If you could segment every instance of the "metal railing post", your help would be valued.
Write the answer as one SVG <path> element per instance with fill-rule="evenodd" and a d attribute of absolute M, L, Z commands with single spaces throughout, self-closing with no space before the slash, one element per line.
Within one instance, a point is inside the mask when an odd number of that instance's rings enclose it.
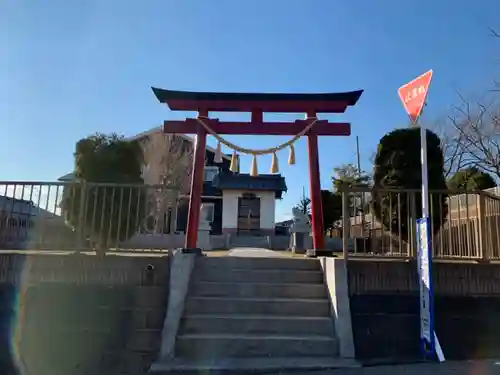
<path fill-rule="evenodd" d="M 77 251 L 79 252 L 84 250 L 83 240 L 84 234 L 84 227 L 85 213 L 86 191 L 86 185 L 84 181 L 79 182 L 81 191 L 80 198 L 80 203 L 78 222 L 77 247 Z"/>
<path fill-rule="evenodd" d="M 478 226 L 477 230 L 478 240 L 476 243 L 478 244 L 478 255 L 481 260 L 485 261 L 489 260 L 490 256 L 488 246 L 487 247 L 486 234 L 487 213 L 486 206 L 486 197 L 482 194 L 478 194 L 478 205 L 476 213 L 478 220 Z"/>
<path fill-rule="evenodd" d="M 343 256 L 346 262 L 348 260 L 349 252 L 349 245 L 350 225 L 349 202 L 349 192 L 347 192 L 345 188 L 342 191 L 342 244 Z"/>
<path fill-rule="evenodd" d="M 413 257 L 417 257 L 417 242 L 416 231 L 417 219 L 416 215 L 417 211 L 416 200 L 416 193 L 411 191 L 410 196 L 410 206 L 409 219 L 411 223 L 410 229 L 409 242 L 408 256 Z"/>

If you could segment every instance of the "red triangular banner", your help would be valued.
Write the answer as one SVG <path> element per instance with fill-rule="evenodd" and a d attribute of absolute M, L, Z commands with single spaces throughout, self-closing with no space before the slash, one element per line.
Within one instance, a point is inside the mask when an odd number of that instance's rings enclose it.
<path fill-rule="evenodd" d="M 429 69 L 429 71 L 416 78 L 398 89 L 398 93 L 405 109 L 413 124 L 417 122 L 425 102 L 432 77 L 433 71 Z"/>

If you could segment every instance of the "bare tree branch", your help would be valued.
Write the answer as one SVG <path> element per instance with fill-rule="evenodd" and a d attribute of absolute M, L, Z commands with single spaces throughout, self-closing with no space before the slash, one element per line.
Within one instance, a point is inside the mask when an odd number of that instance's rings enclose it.
<path fill-rule="evenodd" d="M 495 92 L 499 92 L 500 90 L 500 81 L 499 81 L 495 79 L 493 81 L 493 88 L 491 91 Z M 490 27 L 489 29 L 491 36 L 493 36 L 495 38 L 500 40 L 500 32 Z M 498 60 L 495 62 L 499 62 Z"/>
<path fill-rule="evenodd" d="M 500 107 L 499 103 L 492 101 L 488 102 L 487 98 L 476 100 L 467 99 L 457 91 L 460 101 L 459 105 L 454 105 L 452 113 L 447 117 L 455 133 L 454 141 L 459 149 L 458 153 L 461 154 L 460 161 L 460 169 L 473 166 L 483 171 L 493 174 L 500 179 L 500 115 Z"/>
<path fill-rule="evenodd" d="M 491 28 L 488 28 L 490 32 L 492 35 L 493 36 L 497 38 L 500 38 L 500 33 L 499 33 L 494 29 L 490 27 Z"/>
<path fill-rule="evenodd" d="M 483 97 L 467 98 L 457 89 L 458 104 L 454 105 L 444 120 L 438 121 L 431 127 L 441 138 L 445 164 L 445 174 L 448 178 L 460 170 L 471 167 L 475 167 L 482 171 L 490 173 L 500 180 L 500 103 L 495 96 L 500 89 L 500 82 L 494 80 L 494 90 L 485 90 Z M 489 31 L 494 38 L 500 40 L 500 32 L 490 27 Z"/>
<path fill-rule="evenodd" d="M 465 166 L 464 154 L 460 146 L 460 137 L 452 123 L 452 121 L 449 116 L 437 120 L 429 127 L 441 138 L 441 146 L 444 158 L 444 173 L 446 178 L 450 177 L 459 170 Z"/>
<path fill-rule="evenodd" d="M 192 143 L 182 137 L 171 134 L 164 134 L 161 130 L 148 136 L 143 140 L 142 144 L 144 152 L 145 166 L 145 183 L 151 185 L 165 185 L 165 187 L 157 190 L 153 194 L 152 201 L 154 205 L 151 209 L 150 216 L 155 216 L 155 232 L 164 225 L 163 218 L 170 208 L 172 213 L 171 220 L 171 226 L 175 223 L 176 208 L 179 194 L 184 194 L 188 191 L 191 178 L 192 162 L 192 154 L 193 150 Z M 175 231 L 176 228 L 170 227 L 170 232 Z"/>

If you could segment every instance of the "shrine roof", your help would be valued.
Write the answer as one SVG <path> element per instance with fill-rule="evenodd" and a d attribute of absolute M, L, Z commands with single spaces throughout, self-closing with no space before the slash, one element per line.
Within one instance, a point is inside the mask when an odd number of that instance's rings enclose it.
<path fill-rule="evenodd" d="M 159 101 L 168 105 L 171 110 L 182 110 L 191 111 L 200 109 L 204 109 L 210 111 L 251 111 L 258 108 L 264 112 L 303 112 L 307 110 L 315 110 L 316 112 L 333 113 L 345 112 L 346 107 L 355 105 L 363 92 L 363 90 L 335 93 L 226 93 L 177 91 L 168 90 L 152 87 L 153 92 Z"/>
<path fill-rule="evenodd" d="M 279 174 L 274 175 L 270 174 L 266 174 L 255 176 L 251 176 L 248 174 L 241 174 L 229 172 L 221 172 L 214 177 L 213 182 L 213 186 L 221 190 L 245 190 L 268 191 L 272 191 L 276 192 L 276 197 L 281 199 L 282 192 L 286 192 L 287 188 L 285 178 Z"/>

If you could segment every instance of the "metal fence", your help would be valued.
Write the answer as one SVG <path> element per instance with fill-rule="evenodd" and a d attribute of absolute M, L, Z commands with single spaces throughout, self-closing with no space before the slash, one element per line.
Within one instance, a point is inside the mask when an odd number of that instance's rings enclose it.
<path fill-rule="evenodd" d="M 162 251 L 176 247 L 183 242 L 183 234 L 176 234 L 177 217 L 180 206 L 185 206 L 186 213 L 188 200 L 174 187 L 163 185 L 146 185 L 61 182 L 11 182 L 1 181 L 0 186 L 0 249 L 5 250 L 95 251 Z M 139 238 L 146 234 L 150 238 L 159 237 L 150 246 Z"/>
<path fill-rule="evenodd" d="M 420 216 L 421 194 L 420 190 L 377 190 L 367 187 L 343 187 L 343 212 L 349 212 L 343 216 L 341 234 L 345 233 L 344 240 L 344 252 L 354 256 L 377 256 L 416 257 L 416 219 Z M 432 248 L 434 258 L 464 260 L 500 260 L 500 197 L 489 191 L 464 192 L 442 191 L 430 191 L 429 197 L 431 220 L 438 229 L 432 233 Z M 391 209 L 382 210 L 378 218 L 374 213 L 373 206 L 382 204 Z"/>
<path fill-rule="evenodd" d="M 0 250 L 91 251 L 107 251 L 161 252 L 184 246 L 184 233 L 179 231 L 187 217 L 189 198 L 174 187 L 165 185 L 146 185 L 62 182 L 16 182 L 0 181 Z M 414 257 L 416 253 L 415 220 L 419 215 L 420 190 L 376 190 L 366 187 L 344 187 L 342 224 L 338 234 L 343 240 L 344 252 L 353 256 Z M 446 191 L 430 191 L 431 212 L 438 213 L 430 218 L 441 228 L 432 235 L 433 253 L 435 258 L 449 259 L 500 260 L 500 198 L 494 190 L 465 193 Z M 382 211 L 386 216 L 375 217 L 370 207 L 378 200 L 392 209 Z M 435 206 L 441 200 L 446 204 Z"/>

